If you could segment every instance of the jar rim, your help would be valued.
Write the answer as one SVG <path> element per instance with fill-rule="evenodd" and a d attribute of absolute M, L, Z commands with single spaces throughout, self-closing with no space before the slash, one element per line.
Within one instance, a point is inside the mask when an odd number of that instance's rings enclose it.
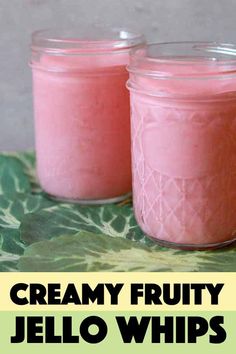
<path fill-rule="evenodd" d="M 99 26 L 96 25 L 84 28 L 72 28 L 74 29 L 62 28 L 46 29 L 38 30 L 32 33 L 31 48 L 34 51 L 45 52 L 52 55 L 64 55 L 103 54 L 108 52 L 125 51 L 129 50 L 134 47 L 142 45 L 145 43 L 145 37 L 141 34 L 129 30 L 125 28 L 112 28 L 105 26 Z"/>
<path fill-rule="evenodd" d="M 181 42 L 174 42 L 152 43 L 146 45 L 141 48 L 132 49 L 130 53 L 130 63 L 128 67 L 129 72 L 141 75 L 164 79 L 206 79 L 220 77 L 227 75 L 236 76 L 236 44 L 203 41 L 183 41 Z"/>

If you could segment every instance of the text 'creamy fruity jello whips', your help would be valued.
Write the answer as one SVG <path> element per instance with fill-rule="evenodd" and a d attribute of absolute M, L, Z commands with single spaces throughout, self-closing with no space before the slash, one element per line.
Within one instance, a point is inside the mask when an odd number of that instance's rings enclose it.
<path fill-rule="evenodd" d="M 126 69 L 129 59 L 129 52 L 131 48 L 143 46 L 144 40 L 143 36 L 120 29 L 116 30 L 98 27 L 84 31 L 43 30 L 35 32 L 32 37 L 32 55 L 31 64 L 33 72 L 33 86 L 36 140 L 37 170 L 40 183 L 45 192 L 55 198 L 77 201 L 81 203 L 102 203 L 123 200 L 131 190 L 130 126 L 129 93 L 125 86 L 128 76 Z"/>
<path fill-rule="evenodd" d="M 235 240 L 236 222 L 236 46 L 212 43 L 168 43 L 164 44 L 153 44 L 141 49 L 134 50 L 131 55 L 131 62 L 129 67 L 130 77 L 128 84 L 131 94 L 131 121 L 134 207 L 137 221 L 145 233 L 163 245 L 191 249 L 213 248 L 223 246 Z"/>

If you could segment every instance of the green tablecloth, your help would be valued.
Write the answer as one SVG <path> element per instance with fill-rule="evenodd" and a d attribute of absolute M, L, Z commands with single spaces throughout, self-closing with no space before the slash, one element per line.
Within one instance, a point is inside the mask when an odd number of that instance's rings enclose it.
<path fill-rule="evenodd" d="M 98 206 L 90 207 L 57 202 L 47 199 L 38 185 L 35 175 L 35 159 L 33 153 L 0 153 L 0 271 L 154 271 L 207 271 L 226 272 L 236 271 L 236 247 L 232 246 L 224 249 L 212 251 L 183 251 L 164 248 L 156 245 L 145 236 L 136 223 L 133 213 L 131 201 L 115 205 Z"/>

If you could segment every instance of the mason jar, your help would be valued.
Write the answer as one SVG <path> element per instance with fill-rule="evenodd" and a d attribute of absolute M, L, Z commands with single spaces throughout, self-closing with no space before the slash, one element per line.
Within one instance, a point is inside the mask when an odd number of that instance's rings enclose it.
<path fill-rule="evenodd" d="M 128 68 L 130 76 L 128 86 L 131 94 L 132 154 L 134 208 L 137 221 L 144 232 L 161 245 L 185 249 L 204 249 L 221 247 L 235 241 L 236 225 L 236 45 L 199 42 L 180 42 L 176 43 L 153 44 L 132 51 L 130 64 Z"/>
<path fill-rule="evenodd" d="M 33 88 L 36 146 L 37 170 L 38 178 L 43 190 L 49 195 L 54 198 L 89 204 L 106 203 L 119 201 L 127 197 L 131 190 L 130 123 L 129 93 L 125 86 L 128 76 L 126 69 L 129 59 L 129 52 L 131 48 L 143 46 L 144 40 L 143 36 L 123 29 L 108 29 L 104 27 L 96 27 L 81 31 L 67 30 L 43 30 L 33 33 L 31 46 L 32 50 L 31 64 L 33 75 Z"/>

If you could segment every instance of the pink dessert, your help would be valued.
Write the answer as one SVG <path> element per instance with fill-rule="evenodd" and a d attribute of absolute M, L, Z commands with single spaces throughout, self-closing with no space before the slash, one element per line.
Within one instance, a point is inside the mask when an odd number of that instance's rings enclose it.
<path fill-rule="evenodd" d="M 193 248 L 218 247 L 234 240 L 236 228 L 236 68 L 236 62 L 223 46 L 219 55 L 219 47 L 211 49 L 211 55 L 217 59 L 211 59 L 203 49 L 199 57 L 185 55 L 178 57 L 161 55 L 162 45 L 153 45 L 144 50 L 136 50 L 131 61 L 129 87 L 131 91 L 132 125 L 133 190 L 135 215 L 142 229 L 151 237 L 166 245 Z"/>
<path fill-rule="evenodd" d="M 88 202 L 103 202 L 115 198 L 121 199 L 131 191 L 130 131 L 130 121 L 129 94 L 125 86 L 128 76 L 125 68 L 128 63 L 130 47 L 140 45 L 143 37 L 132 38 L 132 44 L 126 39 L 88 41 L 88 40 L 61 38 L 60 49 L 54 37 L 47 38 L 48 34 L 43 32 L 35 33 L 34 41 L 36 47 L 35 51 L 38 51 L 37 43 L 39 37 L 44 39 L 42 53 L 33 56 L 32 62 L 33 72 L 33 86 L 35 121 L 37 164 L 37 170 L 40 183 L 45 192 L 55 197 Z M 119 41 L 119 49 L 115 48 Z M 52 47 L 49 51 L 48 45 Z"/>

